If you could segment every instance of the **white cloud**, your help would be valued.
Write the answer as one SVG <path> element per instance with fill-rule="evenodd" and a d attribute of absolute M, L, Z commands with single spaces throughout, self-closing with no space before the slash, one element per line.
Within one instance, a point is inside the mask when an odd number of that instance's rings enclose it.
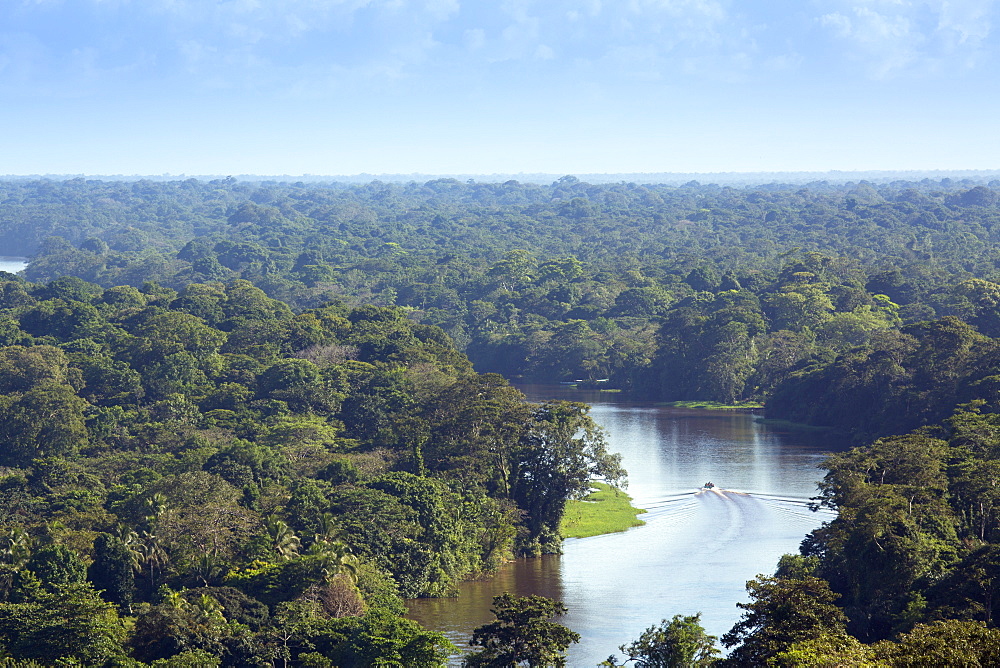
<path fill-rule="evenodd" d="M 294 35 L 298 35 L 306 32 L 310 30 L 310 24 L 305 20 L 294 14 L 288 14 L 285 18 L 285 24 L 290 32 Z"/>
<path fill-rule="evenodd" d="M 566 12 L 567 19 L 573 22 L 597 17 L 602 12 L 602 4 L 601 0 L 587 0 L 578 4 L 573 4 Z"/>
<path fill-rule="evenodd" d="M 949 48 L 976 48 L 988 38 L 992 30 L 991 13 L 994 13 L 997 3 L 993 0 L 946 0 L 941 3 L 938 25 L 938 29 L 948 43 Z"/>
<path fill-rule="evenodd" d="M 539 17 L 528 14 L 528 2 L 519 0 L 515 2 L 506 2 L 505 6 L 513 21 L 501 30 L 501 43 L 491 59 L 497 61 L 509 60 L 535 57 L 539 45 L 541 21 Z"/>
<path fill-rule="evenodd" d="M 217 54 L 217 49 L 202 42 L 197 40 L 186 40 L 179 43 L 178 47 L 179 51 L 191 69 L 196 69 L 202 64 L 211 60 Z"/>
<path fill-rule="evenodd" d="M 412 64 L 423 62 L 431 51 L 439 45 L 431 32 L 424 32 L 408 42 L 403 43 L 393 49 L 392 53 L 401 67 L 405 67 Z"/>
<path fill-rule="evenodd" d="M 479 28 L 465 30 L 463 34 L 463 42 L 466 48 L 471 51 L 475 51 L 484 48 L 486 41 L 486 35 L 484 30 Z"/>
<path fill-rule="evenodd" d="M 425 5 L 426 10 L 429 16 L 439 21 L 445 20 L 459 13 L 460 7 L 458 0 L 426 0 Z"/>
<path fill-rule="evenodd" d="M 762 62 L 763 67 L 771 71 L 780 72 L 787 72 L 796 70 L 802 67 L 804 60 L 803 56 L 798 53 L 792 52 L 765 58 Z"/>
<path fill-rule="evenodd" d="M 728 14 L 722 3 L 716 0 L 629 0 L 628 6 L 632 12 L 640 14 L 659 13 L 664 13 L 670 16 L 687 20 L 707 19 L 711 22 L 717 22 L 725 20 Z"/>
<path fill-rule="evenodd" d="M 88 46 L 88 48 L 76 49 L 72 50 L 70 54 L 70 66 L 74 73 L 77 81 L 92 81 L 100 78 L 102 72 L 99 63 L 99 53 L 97 49 Z"/>
<path fill-rule="evenodd" d="M 229 24 L 226 31 L 228 35 L 236 40 L 245 44 L 255 44 L 265 39 L 268 33 L 261 28 L 247 23 L 239 22 Z"/>
<path fill-rule="evenodd" d="M 368 80 L 379 78 L 388 81 L 407 77 L 426 64 L 440 44 L 434 33 L 461 12 L 460 0 L 254 0 L 133 0 L 129 13 L 104 6 L 109 20 L 154 20 L 158 30 L 142 38 L 155 43 L 164 64 L 182 67 L 190 78 L 190 87 L 243 89 L 280 95 L 289 90 L 308 87 L 310 79 L 316 81 L 319 90 L 331 90 L 333 78 Z M 82 0 L 99 4 L 109 0 Z M 475 32 L 470 34 L 473 47 L 476 40 Z"/>
<path fill-rule="evenodd" d="M 820 16 L 818 21 L 823 25 L 832 29 L 838 36 L 847 38 L 851 36 L 853 28 L 851 19 L 847 16 L 840 13 L 836 12 Z"/>
<path fill-rule="evenodd" d="M 528 11 L 531 4 L 530 0 L 504 0 L 501 4 L 502 10 L 511 17 L 514 21 L 519 23 L 529 21 L 531 18 Z"/>
<path fill-rule="evenodd" d="M 251 13 L 258 12 L 261 8 L 261 3 L 257 0 L 229 0 L 220 4 L 220 5 L 230 8 L 237 13 Z"/>
<path fill-rule="evenodd" d="M 942 71 L 972 67 L 980 63 L 993 35 L 993 20 L 999 4 L 995 0 L 842 0 L 836 3 L 839 9 L 819 16 L 818 23 L 847 46 L 846 55 L 865 64 L 870 74 L 878 78 L 894 75 L 903 71 L 920 72 Z"/>

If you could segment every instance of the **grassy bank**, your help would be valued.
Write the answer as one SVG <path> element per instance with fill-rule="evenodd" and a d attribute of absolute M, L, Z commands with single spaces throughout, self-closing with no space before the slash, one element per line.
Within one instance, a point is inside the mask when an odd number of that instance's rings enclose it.
<path fill-rule="evenodd" d="M 732 404 L 728 404 L 710 401 L 693 400 L 691 401 L 683 401 L 667 402 L 662 405 L 667 406 L 685 408 L 693 408 L 715 410 L 739 410 L 760 409 L 764 407 L 763 403 L 755 402 L 747 402 Z"/>
<path fill-rule="evenodd" d="M 640 526 L 645 523 L 636 516 L 647 511 L 631 506 L 631 497 L 622 491 L 605 483 L 592 482 L 591 486 L 596 489 L 583 499 L 568 502 L 560 527 L 561 534 L 567 538 L 580 538 L 623 531 L 634 526 Z"/>

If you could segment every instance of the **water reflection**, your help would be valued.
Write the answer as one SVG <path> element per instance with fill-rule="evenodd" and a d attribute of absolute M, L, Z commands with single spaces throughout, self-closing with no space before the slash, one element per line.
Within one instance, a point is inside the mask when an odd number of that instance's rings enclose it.
<path fill-rule="evenodd" d="M 444 634 L 457 645 L 464 648 L 475 627 L 495 620 L 490 609 L 493 596 L 508 592 L 520 596 L 535 594 L 563 601 L 564 593 L 560 571 L 561 555 L 546 555 L 536 559 L 519 559 L 504 565 L 494 577 L 486 580 L 463 583 L 460 596 L 456 598 L 426 599 L 411 602 L 415 607 L 411 617 Z"/>
<path fill-rule="evenodd" d="M 561 621 L 584 637 L 569 650 L 569 665 L 592 667 L 653 624 L 677 614 L 702 613 L 703 624 L 710 633 L 721 636 L 741 615 L 734 603 L 745 600 L 745 582 L 759 573 L 772 573 L 779 555 L 796 551 L 803 535 L 830 517 L 809 511 L 808 498 L 815 495 L 823 451 L 803 436 L 783 433 L 755 422 L 751 414 L 665 408 L 625 401 L 615 394 L 526 387 L 530 399 L 567 398 L 592 403 L 592 415 L 608 432 L 610 450 L 620 452 L 629 474 L 629 491 L 638 506 L 648 509 L 646 525 L 623 533 L 566 541 L 563 556 L 519 561 L 504 568 L 494 580 L 464 584 L 459 599 L 415 601 L 410 615 L 428 627 L 442 631 L 457 644 L 465 645 L 474 627 L 492 620 L 489 610 L 492 596 L 505 591 L 542 594 L 563 601 L 570 611 Z M 712 492 L 699 491 L 709 479 L 719 487 Z"/>
<path fill-rule="evenodd" d="M 11 256 L 0 256 L 0 271 L 3 271 L 11 273 L 17 273 L 25 269 L 28 263 L 27 258 Z"/>

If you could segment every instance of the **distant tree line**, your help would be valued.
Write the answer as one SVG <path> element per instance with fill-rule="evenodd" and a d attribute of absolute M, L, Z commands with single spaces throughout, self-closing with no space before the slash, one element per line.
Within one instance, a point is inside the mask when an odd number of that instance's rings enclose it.
<path fill-rule="evenodd" d="M 976 282 L 998 277 L 998 195 L 993 187 L 943 181 L 736 188 L 690 184 L 680 187 L 627 184 L 591 185 L 566 176 L 549 186 L 516 183 L 462 183 L 449 179 L 410 184 L 320 185 L 239 182 L 235 180 L 125 183 L 77 180 L 0 183 L 0 243 L 8 253 L 32 256 L 28 279 L 45 282 L 69 274 L 108 287 L 155 282 L 179 291 L 189 284 L 246 280 L 298 311 L 332 302 L 405 307 L 412 319 L 441 327 L 481 370 L 537 381 L 611 378 L 615 384 L 661 398 L 736 400 L 767 396 L 793 363 L 836 355 L 887 328 L 952 315 L 981 329 L 996 326 L 994 284 Z"/>

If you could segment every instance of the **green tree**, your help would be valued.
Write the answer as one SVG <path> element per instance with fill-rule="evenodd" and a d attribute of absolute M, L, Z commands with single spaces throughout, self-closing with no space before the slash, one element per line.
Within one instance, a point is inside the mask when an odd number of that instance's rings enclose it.
<path fill-rule="evenodd" d="M 579 641 L 580 635 L 551 620 L 553 616 L 564 615 L 567 609 L 562 603 L 543 597 L 534 595 L 518 597 L 505 593 L 493 598 L 495 621 L 475 628 L 469 645 L 484 648 L 464 658 L 464 665 L 469 668 L 504 668 L 525 664 L 533 668 L 566 666 L 564 652 L 571 644 Z"/>
<path fill-rule="evenodd" d="M 211 553 L 229 559 L 248 538 L 255 526 L 261 526 L 260 518 L 240 504 L 242 494 L 222 478 L 203 471 L 191 471 L 163 478 L 155 483 L 149 491 L 163 494 L 168 504 L 166 508 L 155 520 L 155 532 L 162 544 L 168 546 L 171 557 L 179 561 L 195 561 L 203 553 Z"/>
<path fill-rule="evenodd" d="M 18 569 L 24 567 L 31 555 L 33 541 L 31 535 L 24 529 L 20 527 L 11 527 L 0 539 L 0 562 Z"/>
<path fill-rule="evenodd" d="M 875 651 L 869 646 L 863 644 L 855 638 L 845 633 L 831 633 L 794 643 L 786 650 L 779 653 L 772 661 L 772 665 L 784 668 L 837 668 L 841 667 L 862 668 L 875 668 L 886 664 L 877 660 Z"/>
<path fill-rule="evenodd" d="M 60 586 L 83 583 L 85 579 L 86 567 L 80 558 L 73 550 L 61 545 L 47 545 L 36 550 L 27 562 L 25 568 L 31 571 L 49 589 Z"/>
<path fill-rule="evenodd" d="M 603 432 L 588 414 L 589 408 L 585 404 L 566 402 L 548 402 L 536 408 L 511 456 L 510 496 L 527 515 L 525 522 L 529 532 L 522 550 L 530 552 L 545 550 L 558 551 L 558 527 L 568 499 L 584 495 L 589 489 L 589 481 L 594 477 L 601 477 L 613 484 L 619 483 L 627 476 L 620 464 L 620 456 L 608 452 Z"/>
<path fill-rule="evenodd" d="M 225 642 L 235 634 L 240 632 L 240 628 L 227 622 L 221 605 L 211 595 L 203 594 L 192 603 L 178 593 L 170 592 L 165 601 L 142 612 L 136 619 L 134 632 L 130 640 L 134 656 L 144 661 L 169 658 L 181 652 L 200 650 L 216 655 L 224 654 L 226 647 Z"/>
<path fill-rule="evenodd" d="M 439 668 L 445 664 L 448 656 L 455 648 L 441 633 L 424 630 L 417 623 L 380 610 L 373 610 L 360 617 L 346 617 L 313 624 L 308 636 L 308 641 L 315 646 L 319 653 L 332 661 L 334 666 L 356 666 L 366 668 L 396 667 L 417 668 Z"/>
<path fill-rule="evenodd" d="M 57 661 L 76 661 L 86 665 L 103 665 L 112 658 L 124 656 L 123 643 L 126 637 L 125 627 L 112 605 L 104 601 L 88 583 L 71 583 L 47 589 L 37 589 L 29 599 L 14 603 L 0 603 L 0 644 L 12 657 L 20 659 L 34 659 L 51 665 Z"/>
<path fill-rule="evenodd" d="M 736 603 L 745 611 L 739 621 L 722 638 L 722 644 L 728 648 L 733 648 L 727 660 L 727 665 L 746 667 L 766 666 L 770 660 L 796 643 L 831 633 L 844 633 L 847 617 L 833 603 L 838 597 L 824 580 L 811 576 L 798 579 L 775 578 L 761 575 L 747 583 L 747 590 L 752 600 L 748 603 Z"/>
<path fill-rule="evenodd" d="M 226 339 L 226 334 L 205 324 L 201 318 L 179 311 L 159 311 L 149 308 L 149 313 L 139 321 L 138 325 L 132 330 L 133 338 L 127 340 L 129 360 L 137 367 L 155 364 L 167 357 L 180 353 L 188 353 L 200 367 L 213 355 L 217 353 Z"/>
<path fill-rule="evenodd" d="M 502 289 L 512 291 L 520 287 L 526 282 L 531 280 L 529 273 L 534 263 L 534 259 L 528 251 L 522 250 L 514 250 L 507 253 L 504 259 L 495 263 L 485 274 L 491 279 Z"/>
<path fill-rule="evenodd" d="M 9 397 L 5 404 L 0 405 L 4 409 L 0 415 L 0 438 L 7 444 L 0 459 L 7 465 L 25 465 L 40 457 L 69 455 L 88 443 L 88 436 L 83 412 L 89 404 L 75 394 L 70 386 L 49 381 L 45 381 L 16 398 Z"/>
<path fill-rule="evenodd" d="M 888 637 L 903 620 L 913 592 L 942 577 L 952 566 L 962 548 L 955 529 L 957 523 L 945 497 L 948 486 L 946 464 L 950 453 L 946 442 L 921 432 L 877 440 L 869 446 L 832 456 L 828 462 L 830 471 L 821 484 L 823 504 L 840 511 L 834 520 L 812 533 L 804 545 L 807 553 L 820 557 L 818 572 L 842 597 L 840 605 L 851 620 L 848 628 L 853 635 L 867 642 Z"/>
<path fill-rule="evenodd" d="M 68 359 L 61 349 L 46 345 L 27 347 L 16 345 L 0 348 L 0 393 L 24 392 L 47 381 L 58 384 L 68 383 Z"/>
<path fill-rule="evenodd" d="M 136 561 L 135 556 L 121 538 L 103 533 L 94 540 L 94 560 L 88 569 L 88 578 L 95 588 L 102 592 L 102 598 L 116 604 L 123 610 L 130 613 L 135 589 L 134 565 Z"/>
<path fill-rule="evenodd" d="M 330 572 L 331 561 L 328 554 L 308 554 L 289 559 L 277 564 L 264 565 L 229 574 L 225 580 L 226 584 L 237 588 L 260 601 L 272 606 L 297 598 L 311 587 L 324 581 Z"/>
<path fill-rule="evenodd" d="M 271 547 L 274 551 L 281 559 L 286 560 L 297 556 L 301 544 L 299 539 L 287 524 L 276 516 L 272 516 L 266 519 L 265 525 L 267 533 L 270 539 Z"/>
<path fill-rule="evenodd" d="M 883 663 L 895 666 L 984 668 L 997 665 L 997 659 L 1000 655 L 1000 630 L 988 628 L 981 622 L 950 620 L 940 620 L 932 623 L 918 625 L 910 633 L 904 634 L 895 642 L 883 641 L 874 646 L 875 653 Z"/>
<path fill-rule="evenodd" d="M 312 362 L 304 359 L 285 359 L 276 363 L 264 371 L 258 378 L 258 391 L 262 398 L 271 398 L 287 402 L 296 412 L 315 411 L 321 414 L 327 414 L 338 409 L 343 396 L 337 393 L 322 379 L 320 371 Z"/>
<path fill-rule="evenodd" d="M 700 622 L 701 612 L 691 616 L 675 615 L 669 622 L 663 619 L 659 626 L 652 626 L 645 630 L 637 640 L 628 645 L 623 645 L 619 648 L 626 658 L 622 666 L 634 662 L 635 668 L 700 668 L 714 664 L 721 652 L 715 647 L 716 637 L 706 633 Z M 605 664 L 618 667 L 617 659 L 612 655 Z"/>

